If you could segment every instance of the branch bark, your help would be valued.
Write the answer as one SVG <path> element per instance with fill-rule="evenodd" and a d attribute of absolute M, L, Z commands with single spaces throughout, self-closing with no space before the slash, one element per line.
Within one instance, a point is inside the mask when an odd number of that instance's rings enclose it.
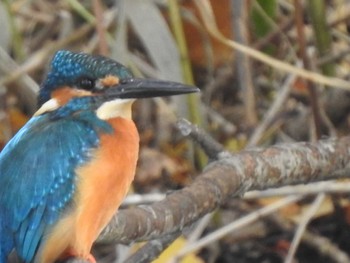
<path fill-rule="evenodd" d="M 99 242 L 110 242 L 129 243 L 137 241 L 159 238 L 178 231 L 182 229 L 187 225 L 197 220 L 207 213 L 212 211 L 230 197 L 242 195 L 249 190 L 257 190 L 307 182 L 350 177 L 350 136 L 339 139 L 322 140 L 315 143 L 303 143 L 283 144 L 259 150 L 244 151 L 239 154 L 233 155 L 223 152 L 218 160 L 208 165 L 204 172 L 198 176 L 191 185 L 181 190 L 172 193 L 166 199 L 147 206 L 141 206 L 120 211 L 99 237 Z"/>

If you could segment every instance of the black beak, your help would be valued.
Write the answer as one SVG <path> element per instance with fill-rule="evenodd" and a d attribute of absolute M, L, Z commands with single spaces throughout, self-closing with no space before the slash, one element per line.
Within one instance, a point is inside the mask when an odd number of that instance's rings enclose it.
<path fill-rule="evenodd" d="M 121 81 L 118 85 L 110 87 L 104 90 L 103 95 L 106 95 L 110 98 L 134 99 L 155 97 L 159 97 L 176 95 L 193 93 L 201 91 L 196 87 L 175 82 L 150 79 L 133 78 L 121 80 Z"/>

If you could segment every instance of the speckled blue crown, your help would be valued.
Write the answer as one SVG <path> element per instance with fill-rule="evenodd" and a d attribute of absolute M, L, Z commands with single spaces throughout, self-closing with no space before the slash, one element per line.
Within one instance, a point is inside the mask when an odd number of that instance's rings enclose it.
<path fill-rule="evenodd" d="M 120 79 L 131 78 L 132 76 L 131 72 L 123 65 L 111 59 L 101 56 L 95 56 L 83 53 L 76 53 L 65 50 L 59 50 L 54 56 L 51 62 L 51 66 L 46 79 L 42 84 L 38 100 L 40 106 L 45 102 L 50 99 L 50 95 L 53 90 L 61 86 L 67 85 L 70 86 L 77 85 L 78 80 L 84 77 L 94 80 L 110 75 L 118 76 Z"/>

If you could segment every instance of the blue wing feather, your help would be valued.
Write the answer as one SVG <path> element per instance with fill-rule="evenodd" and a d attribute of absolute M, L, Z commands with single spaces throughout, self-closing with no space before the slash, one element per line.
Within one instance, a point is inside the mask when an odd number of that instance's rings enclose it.
<path fill-rule="evenodd" d="M 47 229 L 58 220 L 61 213 L 70 206 L 75 190 L 75 169 L 90 159 L 90 150 L 99 146 L 99 132 L 111 132 L 111 127 L 105 122 L 97 118 L 92 111 L 84 110 L 68 115 L 66 109 L 64 118 L 56 115 L 53 119 L 51 114 L 34 117 L 25 125 L 7 145 L 0 154 L 0 184 L 3 188 L 0 192 L 0 263 L 3 257 L 7 255 L 14 246 L 22 259 L 26 262 L 31 262 Z"/>

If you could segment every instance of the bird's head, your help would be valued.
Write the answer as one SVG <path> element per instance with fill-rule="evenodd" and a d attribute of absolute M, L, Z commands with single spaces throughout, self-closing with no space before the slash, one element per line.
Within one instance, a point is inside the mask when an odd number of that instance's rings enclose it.
<path fill-rule="evenodd" d="M 123 65 L 111 59 L 101 56 L 95 56 L 83 53 L 76 53 L 69 51 L 61 50 L 54 55 L 48 75 L 42 84 L 38 98 L 38 103 L 41 108 L 36 114 L 41 114 L 48 111 L 52 111 L 66 104 L 74 98 L 92 96 L 97 97 L 105 104 L 100 113 L 106 110 L 118 110 L 119 105 L 128 104 L 138 98 L 142 98 L 166 96 L 198 92 L 198 88 L 178 83 L 158 80 L 144 79 L 134 78 L 130 71 Z M 109 112 L 101 114 L 108 116 Z"/>

